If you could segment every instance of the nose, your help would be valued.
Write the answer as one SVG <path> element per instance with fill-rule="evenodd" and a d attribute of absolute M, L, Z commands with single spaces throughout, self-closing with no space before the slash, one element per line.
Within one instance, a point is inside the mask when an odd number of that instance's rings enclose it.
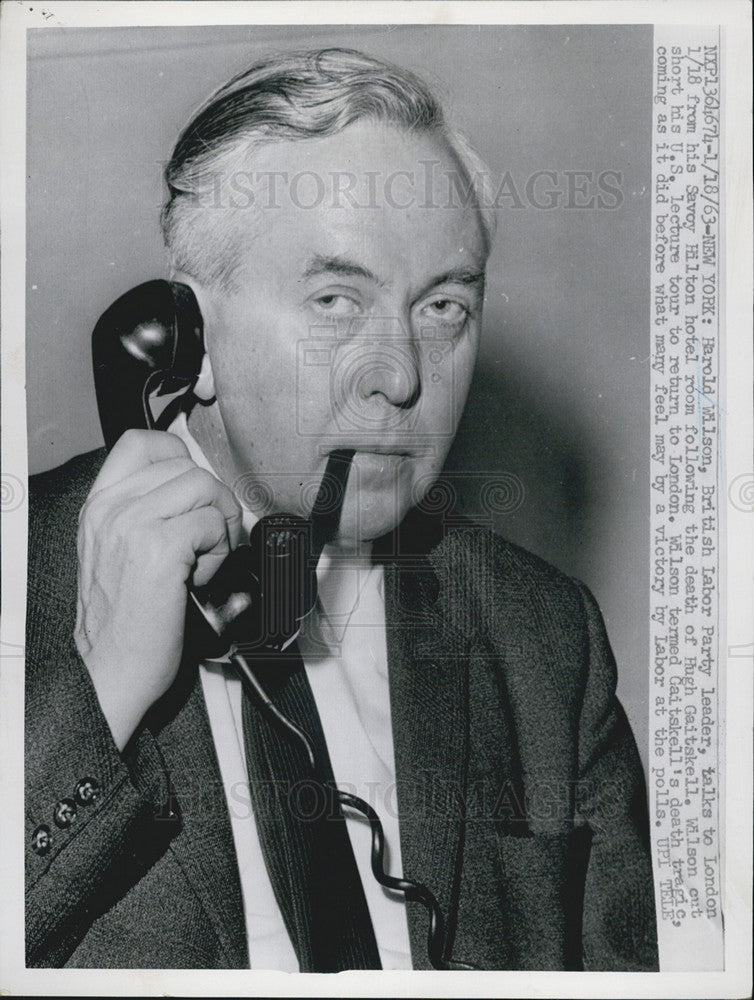
<path fill-rule="evenodd" d="M 356 396 L 368 402 L 379 403 L 381 398 L 393 406 L 402 409 L 409 409 L 417 403 L 420 395 L 420 381 L 416 361 L 411 350 L 391 345 L 389 346 L 375 346 L 363 360 L 355 377 L 354 391 Z"/>
<path fill-rule="evenodd" d="M 352 337 L 341 360 L 341 388 L 344 398 L 350 399 L 350 405 L 378 414 L 390 410 L 407 411 L 418 403 L 421 393 L 421 376 L 416 346 L 411 335 L 400 320 L 371 319 L 360 327 L 356 335 Z"/>

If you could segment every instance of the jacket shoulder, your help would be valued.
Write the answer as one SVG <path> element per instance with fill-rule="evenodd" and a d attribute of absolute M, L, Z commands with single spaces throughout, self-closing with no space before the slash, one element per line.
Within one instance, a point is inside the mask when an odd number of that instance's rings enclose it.
<path fill-rule="evenodd" d="M 594 641 L 605 631 L 596 604 L 585 586 L 536 555 L 483 527 L 469 523 L 456 527 L 448 533 L 434 554 L 435 570 L 445 583 L 444 589 L 448 597 L 445 612 L 457 632 L 474 635 L 490 655 L 504 663 L 509 684 L 513 686 L 518 676 L 529 694 L 535 686 L 540 692 L 550 687 L 559 692 L 552 705 L 567 703 L 575 710 L 597 648 L 604 652 L 592 665 L 609 680 L 613 677 L 614 665 L 607 641 Z"/>
<path fill-rule="evenodd" d="M 105 449 L 98 449 L 75 457 L 57 468 L 29 477 L 29 571 L 41 563 L 57 562 L 53 546 L 76 535 L 78 515 L 106 456 Z"/>
<path fill-rule="evenodd" d="M 75 622 L 77 558 L 76 543 L 79 513 L 106 456 L 104 448 L 75 457 L 60 467 L 29 477 L 28 567 L 27 592 L 27 665 L 31 668 L 42 659 L 53 655 L 67 644 Z"/>
<path fill-rule="evenodd" d="M 106 458 L 105 448 L 99 448 L 72 458 L 64 464 L 52 469 L 29 477 L 29 485 L 30 515 L 43 515 L 45 511 L 61 504 L 67 507 L 80 501 L 77 514 Z"/>
<path fill-rule="evenodd" d="M 488 528 L 469 521 L 462 521 L 444 536 L 442 548 L 442 558 L 453 563 L 465 562 L 471 585 L 477 588 L 494 588 L 488 594 L 501 590 L 510 596 L 516 595 L 519 600 L 531 600 L 546 595 L 551 599 L 557 598 L 569 604 L 572 600 L 581 603 L 582 584 L 536 554 L 512 542 Z"/>

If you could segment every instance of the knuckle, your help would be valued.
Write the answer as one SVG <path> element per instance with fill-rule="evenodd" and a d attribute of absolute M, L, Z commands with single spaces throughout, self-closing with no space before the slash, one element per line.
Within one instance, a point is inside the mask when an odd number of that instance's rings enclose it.
<path fill-rule="evenodd" d="M 141 536 L 138 547 L 138 561 L 144 566 L 145 578 L 153 577 L 172 572 L 176 563 L 180 561 L 185 546 L 182 539 L 162 530 L 156 525 L 150 525 Z"/>
<path fill-rule="evenodd" d="M 225 531 L 225 519 L 221 511 L 214 507 L 207 507 L 207 516 L 209 528 L 215 533 L 224 535 Z"/>
<path fill-rule="evenodd" d="M 137 428 L 129 428 L 123 433 L 114 446 L 108 459 L 117 453 L 123 453 L 127 452 L 146 457 L 157 455 L 164 457 L 181 457 L 189 455 L 185 445 L 177 436 L 165 431 Z"/>
<path fill-rule="evenodd" d="M 223 483 L 221 483 L 221 492 L 223 497 L 227 503 L 234 516 L 240 516 L 242 512 L 242 508 L 240 503 L 231 489 Z"/>
<path fill-rule="evenodd" d="M 102 521 L 104 513 L 102 499 L 98 496 L 91 493 L 79 511 L 78 520 L 79 530 L 89 530 L 96 531 Z"/>
<path fill-rule="evenodd" d="M 179 476 L 192 471 L 198 468 L 190 457 L 176 456 L 170 460 L 170 467 L 175 470 L 175 475 Z"/>
<path fill-rule="evenodd" d="M 113 455 L 117 452 L 130 451 L 141 451 L 148 447 L 150 431 L 142 429 L 132 428 L 128 428 L 123 433 L 115 444 L 110 454 Z"/>
<path fill-rule="evenodd" d="M 156 489 L 190 473 L 195 467 L 191 460 L 176 456 L 154 463 L 149 467 L 148 474 L 149 478 L 145 485 L 140 497 L 143 498 Z"/>
<path fill-rule="evenodd" d="M 187 447 L 183 440 L 176 435 L 168 431 L 151 431 L 150 434 L 155 435 L 159 435 L 165 447 L 169 449 L 172 454 L 177 457 L 189 457 L 189 452 Z"/>
<path fill-rule="evenodd" d="M 107 534 L 112 544 L 127 552 L 133 548 L 137 550 L 143 539 L 159 535 L 159 525 L 153 521 L 140 519 L 132 506 L 128 505 L 119 508 L 113 512 L 107 523 Z"/>
<path fill-rule="evenodd" d="M 132 540 L 136 547 L 148 546 L 152 550 L 167 544 L 170 536 L 167 527 L 167 523 L 161 519 L 147 520 L 137 528 L 132 519 L 125 515 L 121 519 L 121 533 L 127 540 Z"/>
<path fill-rule="evenodd" d="M 84 530 L 80 530 L 77 534 L 76 542 L 77 558 L 80 566 L 85 560 L 89 547 L 87 538 Z"/>
<path fill-rule="evenodd" d="M 78 515 L 78 525 L 80 526 L 87 522 L 91 514 L 92 502 L 92 497 L 90 495 L 79 510 Z"/>
<path fill-rule="evenodd" d="M 206 469 L 195 466 L 189 473 L 199 489 L 212 490 L 217 482 L 216 477 Z"/>

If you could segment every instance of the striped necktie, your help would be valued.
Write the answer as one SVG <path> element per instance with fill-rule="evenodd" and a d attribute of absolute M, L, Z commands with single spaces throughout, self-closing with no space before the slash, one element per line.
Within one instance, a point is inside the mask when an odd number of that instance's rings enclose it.
<path fill-rule="evenodd" d="M 315 749 L 316 772 L 312 774 L 305 752 L 284 730 L 260 710 L 253 695 L 246 691 L 243 706 L 243 730 L 252 802 L 265 862 L 283 918 L 297 954 L 301 972 L 336 972 L 351 969 L 381 969 L 381 963 L 372 924 L 342 812 L 333 794 L 334 780 L 321 722 L 296 642 L 283 653 L 250 661 L 256 675 L 278 709 L 308 735 Z"/>

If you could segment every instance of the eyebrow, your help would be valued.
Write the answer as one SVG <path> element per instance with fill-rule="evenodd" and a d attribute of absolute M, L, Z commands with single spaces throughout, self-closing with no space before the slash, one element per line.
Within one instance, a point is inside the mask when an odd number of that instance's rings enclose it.
<path fill-rule="evenodd" d="M 461 267 L 452 269 L 434 279 L 429 283 L 428 287 L 433 287 L 441 284 L 452 283 L 466 285 L 483 284 L 485 279 L 485 271 L 480 269 L 465 267 Z"/>
<path fill-rule="evenodd" d="M 304 271 L 303 278 L 307 279 L 329 273 L 344 277 L 360 277 L 376 284 L 383 288 L 387 283 L 381 280 L 369 269 L 362 265 L 339 256 L 331 256 L 316 254 L 307 263 Z M 461 267 L 451 269 L 429 281 L 425 287 L 429 289 L 443 284 L 450 283 L 465 285 L 483 285 L 485 280 L 485 273 L 483 269 L 468 267 Z"/>
<path fill-rule="evenodd" d="M 345 277 L 361 277 L 381 286 L 385 283 L 380 281 L 374 273 L 364 266 L 339 256 L 325 256 L 317 254 L 308 261 L 303 275 L 305 279 L 329 273 Z"/>

